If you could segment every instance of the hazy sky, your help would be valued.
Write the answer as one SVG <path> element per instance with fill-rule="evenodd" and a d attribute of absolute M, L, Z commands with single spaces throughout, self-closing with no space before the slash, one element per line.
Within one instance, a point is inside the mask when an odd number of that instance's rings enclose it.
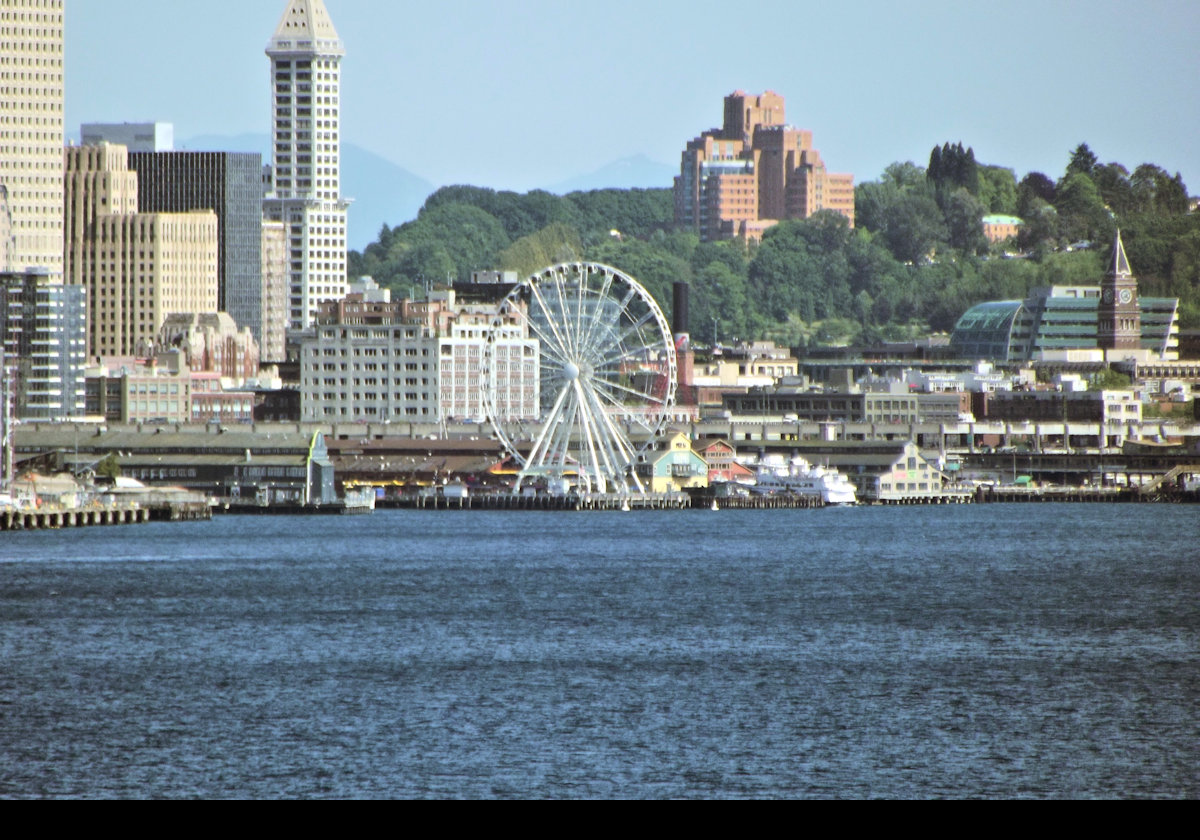
<path fill-rule="evenodd" d="M 556 0 L 397 2 L 393 0 L 325 0 L 348 53 L 343 61 L 342 140 L 362 146 L 437 184 L 460 183 L 523 190 L 554 183 L 637 153 L 674 166 L 686 141 L 720 122 L 723 96 L 739 88 L 753 93 L 769 88 L 786 97 L 788 122 L 810 130 L 828 168 L 871 181 L 893 160 L 912 160 L 924 166 L 932 145 L 962 140 L 981 161 L 1059 177 L 1075 144 L 1086 141 L 1101 159 L 1133 167 L 1147 160 L 1182 174 L 1192 194 L 1200 193 L 1200 1 L 1057 2 L 1053 0 L 860 2 L 705 2 L 701 0 Z M 177 142 L 196 135 L 270 132 L 268 61 L 263 51 L 286 0 L 66 0 L 66 130 L 73 135 L 83 121 L 173 121 Z"/>

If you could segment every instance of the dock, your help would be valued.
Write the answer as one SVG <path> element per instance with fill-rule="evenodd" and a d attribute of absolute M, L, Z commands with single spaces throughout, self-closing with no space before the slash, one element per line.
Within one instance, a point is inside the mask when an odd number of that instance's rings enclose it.
<path fill-rule="evenodd" d="M 211 508 L 206 501 L 175 501 L 145 506 L 135 502 L 118 504 L 87 506 L 80 508 L 41 507 L 32 509 L 12 508 L 0 511 L 0 531 L 34 530 L 107 525 L 116 525 L 142 523 L 153 521 L 187 521 L 211 519 Z"/>

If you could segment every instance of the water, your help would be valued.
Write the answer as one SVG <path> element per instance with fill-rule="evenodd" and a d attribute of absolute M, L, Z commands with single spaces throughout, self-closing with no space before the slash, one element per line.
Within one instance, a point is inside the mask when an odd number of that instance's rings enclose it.
<path fill-rule="evenodd" d="M 583 513 L 381 511 L 369 517 L 223 517 L 208 522 L 0 534 L 0 797 L 1195 797 L 1200 795 L 1200 567 L 1196 510 L 1186 505 L 1046 505 L 776 511 Z"/>

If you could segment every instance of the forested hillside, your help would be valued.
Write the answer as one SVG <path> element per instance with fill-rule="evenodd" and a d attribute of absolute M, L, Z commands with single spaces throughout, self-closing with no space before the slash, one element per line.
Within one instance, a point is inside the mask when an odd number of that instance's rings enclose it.
<path fill-rule="evenodd" d="M 468 277 L 472 269 L 511 269 L 523 276 L 556 262 L 577 259 L 608 263 L 636 277 L 668 308 L 671 282 L 685 278 L 692 283 L 692 333 L 697 340 L 772 337 L 791 345 L 843 343 L 861 339 L 902 338 L 949 329 L 968 307 L 983 300 L 1019 298 L 1036 285 L 1099 282 L 1118 225 L 1144 295 L 1181 297 L 1181 323 L 1200 327 L 1200 214 L 1188 213 L 1188 193 L 1180 177 L 1148 163 L 1130 170 L 1118 163 L 1102 164 L 1085 144 L 1073 150 L 1059 179 L 1035 172 L 1018 181 L 1011 169 L 978 164 L 971 149 L 949 144 L 933 148 L 927 167 L 896 162 L 877 180 L 856 187 L 857 227 L 852 230 L 838 214 L 822 212 L 807 220 L 781 223 L 768 231 L 760 245 L 746 249 L 736 242 L 700 243 L 694 234 L 673 230 L 671 190 L 604 190 L 557 196 L 544 192 L 520 194 L 467 186 L 446 187 L 429 196 L 417 219 L 392 229 L 386 226 L 364 253 L 350 252 L 349 276 L 367 275 L 405 295 L 418 283 Z M 1017 243 L 988 247 L 980 220 L 987 213 L 1015 214 L 1026 221 Z"/>

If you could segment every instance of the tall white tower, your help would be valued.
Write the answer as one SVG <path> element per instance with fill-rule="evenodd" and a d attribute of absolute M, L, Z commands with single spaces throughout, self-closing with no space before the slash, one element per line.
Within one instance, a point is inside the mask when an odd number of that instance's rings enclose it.
<path fill-rule="evenodd" d="M 0 0 L 0 79 L 4 79 L 0 97 L 0 189 L 0 229 L 5 241 L 0 243 L 0 270 L 22 271 L 33 267 L 48 269 L 52 277 L 63 275 L 63 109 L 64 93 L 63 60 L 63 0 Z"/>
<path fill-rule="evenodd" d="M 264 202 L 264 216 L 270 221 L 283 222 L 287 228 L 290 282 L 288 328 L 301 330 L 312 323 L 319 302 L 346 296 L 346 202 L 340 195 L 340 62 L 346 51 L 321 0 L 290 0 L 266 51 L 271 63 L 274 195 Z"/>

